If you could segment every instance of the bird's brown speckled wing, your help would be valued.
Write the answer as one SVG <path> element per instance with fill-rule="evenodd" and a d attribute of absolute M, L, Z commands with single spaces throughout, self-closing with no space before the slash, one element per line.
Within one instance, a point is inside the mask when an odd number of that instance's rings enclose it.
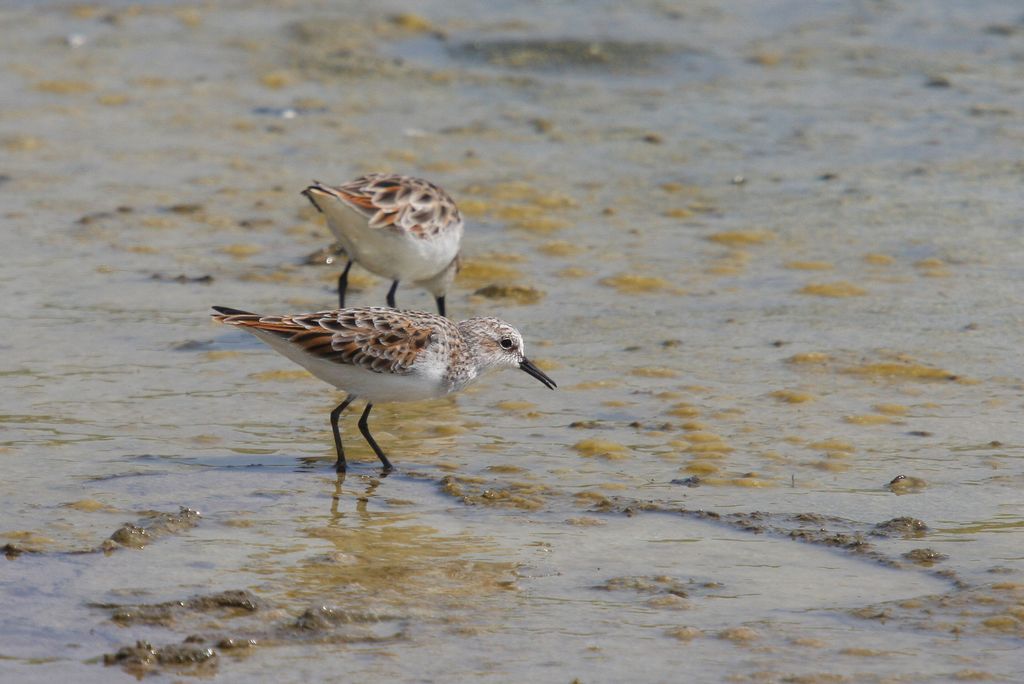
<path fill-rule="evenodd" d="M 406 176 L 386 174 L 369 174 L 339 186 L 327 186 L 317 181 L 302 192 L 322 212 L 319 202 L 325 195 L 339 200 L 366 218 L 370 228 L 390 228 L 402 231 L 421 238 L 430 238 L 447 231 L 459 229 L 463 222 L 462 216 L 451 197 L 439 187 L 425 180 Z"/>
<path fill-rule="evenodd" d="M 408 374 L 419 356 L 434 340 L 441 325 L 451 327 L 458 334 L 453 325 L 446 319 L 432 314 L 375 307 L 353 308 L 295 315 L 265 316 L 216 307 L 220 313 L 212 315 L 214 319 L 225 324 L 253 328 L 280 336 L 312 356 L 329 362 L 358 366 L 377 373 Z"/>

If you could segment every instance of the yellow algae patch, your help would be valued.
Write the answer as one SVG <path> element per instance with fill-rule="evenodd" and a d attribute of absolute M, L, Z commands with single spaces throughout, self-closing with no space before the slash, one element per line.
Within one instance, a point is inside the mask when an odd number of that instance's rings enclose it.
<path fill-rule="evenodd" d="M 629 450 L 625 445 L 607 440 L 595 439 L 587 439 L 576 443 L 572 448 L 582 455 L 588 457 L 598 456 L 613 460 L 627 458 Z"/>
<path fill-rule="evenodd" d="M 566 257 L 578 254 L 583 251 L 583 248 L 577 244 L 571 243 L 567 241 L 557 240 L 559 241 L 551 241 L 537 247 L 537 251 L 548 256 L 562 257 Z"/>
<path fill-rule="evenodd" d="M 710 202 L 696 200 L 688 203 L 688 209 L 693 212 L 698 213 L 711 213 L 717 211 L 718 207 Z"/>
<path fill-rule="evenodd" d="M 239 243 L 224 246 L 220 250 L 221 253 L 237 258 L 246 258 L 259 253 L 264 249 L 261 246 L 249 243 Z"/>
<path fill-rule="evenodd" d="M 484 196 L 496 201 L 526 201 L 537 206 L 550 209 L 561 208 L 573 208 L 578 206 L 576 201 L 567 195 L 554 192 L 543 192 L 523 181 L 511 181 L 492 184 L 488 186 L 472 185 L 465 189 L 466 195 L 473 195 Z"/>
<path fill-rule="evenodd" d="M 792 270 L 802 270 L 817 271 L 830 270 L 834 267 L 831 262 L 823 261 L 791 261 L 784 264 L 784 268 Z"/>
<path fill-rule="evenodd" d="M 683 470 L 686 472 L 699 475 L 708 475 L 717 473 L 721 469 L 718 465 L 712 462 L 702 461 L 695 461 L 684 466 Z"/>
<path fill-rule="evenodd" d="M 535 408 L 536 404 L 528 401 L 504 400 L 505 401 L 500 401 L 495 404 L 496 408 L 507 411 L 527 411 Z"/>
<path fill-rule="evenodd" d="M 553 360 L 542 358 L 536 358 L 531 361 L 539 368 L 546 371 L 558 370 L 558 369 L 562 368 L 562 364 Z"/>
<path fill-rule="evenodd" d="M 5 149 L 14 152 L 31 152 L 43 147 L 44 144 L 41 138 L 29 135 L 18 135 L 3 138 L 3 145 Z"/>
<path fill-rule="evenodd" d="M 631 294 L 647 293 L 665 290 L 670 287 L 670 283 L 661 277 L 624 273 L 601 279 L 600 284 L 617 289 L 619 292 Z"/>
<path fill-rule="evenodd" d="M 887 254 L 875 253 L 868 253 L 863 256 L 863 260 L 868 264 L 880 266 L 888 266 L 895 263 L 895 258 Z"/>
<path fill-rule="evenodd" d="M 928 366 L 910 361 L 900 362 L 885 362 L 869 363 L 848 368 L 844 371 L 851 374 L 889 379 L 920 380 L 954 380 L 958 379 L 956 375 L 946 370 Z"/>
<path fill-rule="evenodd" d="M 407 12 L 401 12 L 388 17 L 388 22 L 397 29 L 411 33 L 436 33 L 437 29 L 430 21 L 419 15 Z"/>
<path fill-rule="evenodd" d="M 682 424 L 681 428 L 686 431 L 702 431 L 706 430 L 707 426 L 706 424 L 699 421 L 689 421 Z"/>
<path fill-rule="evenodd" d="M 845 472 L 850 469 L 850 465 L 842 462 L 825 460 L 812 463 L 810 465 L 816 469 L 828 472 Z"/>
<path fill-rule="evenodd" d="M 682 626 L 666 630 L 666 635 L 674 638 L 680 641 L 687 642 L 691 641 L 696 638 L 703 636 L 703 632 L 698 628 L 687 626 Z"/>
<path fill-rule="evenodd" d="M 814 396 L 809 393 L 795 390 L 777 390 L 770 393 L 771 397 L 783 403 L 789 403 L 793 404 L 806 403 L 813 400 Z"/>
<path fill-rule="evenodd" d="M 129 99 L 127 95 L 116 93 L 101 94 L 97 99 L 97 103 L 104 106 L 121 106 L 128 103 Z"/>
<path fill-rule="evenodd" d="M 0 532 L 0 538 L 4 538 L 12 540 L 27 546 L 37 546 L 55 543 L 55 539 L 44 536 L 34 531 L 28 530 L 10 530 L 12 531 Z"/>
<path fill-rule="evenodd" d="M 844 440 L 836 438 L 831 438 L 825 440 L 809 443 L 805 446 L 812 449 L 828 451 L 853 452 L 857 449 L 852 444 Z"/>
<path fill-rule="evenodd" d="M 568 518 L 564 521 L 566 524 L 583 527 L 602 526 L 607 524 L 605 521 L 591 517 L 582 516 L 580 517 L 572 517 Z"/>
<path fill-rule="evenodd" d="M 830 283 L 807 284 L 797 292 L 806 295 L 834 298 L 844 298 L 849 297 L 862 296 L 868 293 L 864 289 L 852 283 L 845 281 L 838 281 Z"/>
<path fill-rule="evenodd" d="M 481 217 L 486 215 L 489 206 L 485 201 L 474 199 L 464 199 L 459 201 L 458 205 L 461 212 L 470 217 Z"/>
<path fill-rule="evenodd" d="M 566 220 L 545 216 L 524 216 L 521 220 L 513 221 L 510 225 L 515 228 L 539 234 L 548 234 L 568 227 L 572 224 Z"/>
<path fill-rule="evenodd" d="M 746 230 L 726 231 L 713 234 L 706 237 L 709 241 L 728 246 L 753 245 L 762 244 L 775 238 L 775 234 L 773 232 L 761 229 Z"/>
<path fill-rule="evenodd" d="M 197 28 L 202 22 L 202 15 L 198 9 L 194 8 L 182 8 L 175 11 L 174 15 L 182 25 L 188 28 Z"/>
<path fill-rule="evenodd" d="M 721 631 L 716 635 L 718 638 L 731 641 L 738 643 L 744 643 L 754 641 L 760 639 L 760 634 L 752 628 L 744 627 L 732 627 Z"/>
<path fill-rule="evenodd" d="M 600 492 L 588 490 L 577 492 L 573 495 L 578 504 L 583 505 L 590 505 L 592 504 L 607 507 L 611 506 L 611 502 L 606 495 Z"/>
<path fill-rule="evenodd" d="M 824 364 L 831 360 L 831 358 L 828 354 L 820 352 L 805 352 L 796 354 L 785 360 L 788 362 L 794 364 Z"/>
<path fill-rule="evenodd" d="M 724 454 L 734 451 L 734 448 L 724 442 L 709 442 L 705 443 L 696 443 L 684 448 L 684 451 L 691 453 L 698 454 L 705 458 L 724 458 Z"/>
<path fill-rule="evenodd" d="M 886 403 L 880 403 L 873 406 L 875 411 L 881 414 L 896 416 L 902 416 L 907 414 L 909 410 L 908 407 L 900 404 Z"/>
<path fill-rule="evenodd" d="M 147 216 L 138 221 L 139 225 L 149 228 L 156 228 L 160 229 L 173 228 L 177 226 L 177 222 L 173 218 L 164 216 Z"/>
<path fill-rule="evenodd" d="M 567 267 L 557 272 L 556 275 L 565 278 L 579 278 L 588 276 L 592 273 L 590 270 L 580 267 Z"/>
<path fill-rule="evenodd" d="M 683 402 L 675 405 L 667 411 L 668 415 L 684 418 L 690 418 L 698 416 L 701 413 L 699 409 L 687 403 Z"/>
<path fill-rule="evenodd" d="M 385 156 L 388 160 L 401 163 L 402 164 L 415 164 L 419 158 L 417 154 L 413 151 L 405 149 L 392 149 L 385 152 Z"/>
<path fill-rule="evenodd" d="M 214 351 L 209 351 L 203 354 L 204 358 L 211 361 L 215 361 L 242 356 L 244 354 L 240 351 L 228 350 L 218 350 Z"/>
<path fill-rule="evenodd" d="M 889 416 L 877 414 L 860 414 L 858 415 L 848 415 L 843 418 L 844 422 L 857 425 L 873 425 L 888 424 L 893 422 L 893 418 Z"/>
<path fill-rule="evenodd" d="M 679 182 L 671 181 L 663 183 L 659 187 L 661 190 L 668 193 L 677 194 L 681 193 L 695 196 L 701 194 L 701 188 L 697 186 L 684 184 Z"/>
<path fill-rule="evenodd" d="M 664 212 L 665 217 L 680 219 L 684 219 L 692 217 L 694 214 L 693 210 L 683 208 L 673 208 Z"/>
<path fill-rule="evenodd" d="M 687 434 L 686 439 L 694 443 L 700 443 L 723 442 L 723 438 L 715 433 L 695 431 Z"/>
<path fill-rule="evenodd" d="M 1011 615 L 997 615 L 983 620 L 982 623 L 986 628 L 1006 633 L 1015 632 L 1021 627 L 1021 622 Z"/>
<path fill-rule="evenodd" d="M 664 367 L 638 367 L 631 370 L 630 374 L 637 377 L 654 378 L 671 378 L 678 377 L 678 373 L 676 370 Z"/>
<path fill-rule="evenodd" d="M 742 271 L 751 260 L 751 253 L 740 250 L 734 249 L 727 254 L 715 260 L 716 261 L 704 271 L 712 275 L 734 275 Z"/>
<path fill-rule="evenodd" d="M 63 507 L 85 512 L 94 512 L 98 511 L 109 512 L 116 512 L 118 509 L 94 499 L 88 499 L 88 498 L 62 504 L 60 505 Z"/>
<path fill-rule="evenodd" d="M 592 381 L 584 381 L 568 388 L 569 389 L 586 390 L 605 389 L 618 387 L 621 383 L 617 380 L 594 380 Z"/>
<path fill-rule="evenodd" d="M 484 469 L 489 472 L 508 474 L 512 474 L 525 472 L 526 469 L 518 466 L 505 464 L 500 464 L 489 466 Z"/>
<path fill-rule="evenodd" d="M 500 285 L 492 284 L 476 290 L 473 294 L 490 299 L 501 299 L 508 300 L 515 303 L 525 305 L 534 304 L 538 302 L 545 296 L 544 292 L 532 287 L 520 285 Z"/>
<path fill-rule="evenodd" d="M 46 80 L 38 82 L 34 85 L 35 89 L 41 92 L 56 94 L 79 94 L 89 92 L 93 90 L 92 85 L 83 81 L 73 80 Z"/>
<path fill-rule="evenodd" d="M 268 272 L 257 272 L 255 271 L 244 273 L 238 276 L 241 281 L 251 282 L 280 283 L 300 282 L 303 279 L 296 273 L 284 270 L 276 270 Z M 349 284 L 350 290 L 357 290 L 362 289 L 360 286 L 354 285 L 351 279 Z M 336 278 L 332 273 L 331 277 L 321 279 L 332 283 L 336 282 Z"/>
<path fill-rule="evenodd" d="M 262 85 L 270 89 L 281 89 L 294 84 L 296 79 L 293 73 L 287 70 L 273 70 L 260 76 L 260 81 Z"/>
<path fill-rule="evenodd" d="M 759 488 L 771 486 L 771 483 L 761 478 L 755 474 L 750 474 L 730 479 L 728 483 L 734 486 L 744 487 Z"/>
<path fill-rule="evenodd" d="M 862 657 L 876 657 L 890 655 L 894 654 L 891 652 L 874 649 L 858 647 L 848 647 L 840 650 L 839 653 L 842 655 L 846 655 Z"/>
<path fill-rule="evenodd" d="M 807 637 L 798 637 L 792 639 L 790 643 L 797 646 L 812 648 L 824 648 L 828 646 L 828 643 L 819 639 Z"/>
<path fill-rule="evenodd" d="M 291 381 L 303 379 L 311 377 L 308 371 L 302 370 L 274 370 L 270 371 L 266 371 L 249 374 L 249 378 L 262 381 Z"/>
<path fill-rule="evenodd" d="M 453 436 L 466 433 L 469 430 L 464 426 L 453 424 L 440 424 L 432 427 L 432 433 L 437 436 L 444 437 L 449 436 Z"/>
<path fill-rule="evenodd" d="M 457 277 L 460 283 L 480 286 L 496 282 L 506 282 L 519 279 L 523 276 L 516 268 L 504 264 L 496 260 L 482 260 L 471 259 L 463 261 Z"/>
<path fill-rule="evenodd" d="M 919 269 L 920 275 L 927 277 L 948 277 L 952 274 L 947 270 L 947 263 L 941 259 L 935 258 L 928 258 L 915 262 L 914 266 Z"/>

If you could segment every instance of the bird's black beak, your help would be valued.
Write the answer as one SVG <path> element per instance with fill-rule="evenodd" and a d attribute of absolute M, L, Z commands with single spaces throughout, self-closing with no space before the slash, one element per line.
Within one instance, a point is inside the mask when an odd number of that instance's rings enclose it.
<path fill-rule="evenodd" d="M 528 359 L 523 359 L 519 366 L 521 370 L 525 372 L 538 380 L 550 389 L 554 389 L 557 387 L 556 383 Z"/>

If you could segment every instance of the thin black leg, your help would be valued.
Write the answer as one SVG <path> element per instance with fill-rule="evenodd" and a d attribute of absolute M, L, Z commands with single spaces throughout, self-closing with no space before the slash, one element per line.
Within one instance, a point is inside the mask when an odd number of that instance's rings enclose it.
<path fill-rule="evenodd" d="M 361 432 L 364 437 L 382 463 L 383 467 L 385 473 L 393 470 L 393 466 L 376 442 L 370 433 L 367 422 L 368 416 L 373 406 L 371 403 L 367 403 L 358 425 Z"/>
<path fill-rule="evenodd" d="M 348 278 L 348 273 L 354 261 L 350 260 L 347 263 L 345 268 L 340 275 L 338 281 L 339 308 L 344 308 L 345 304 L 345 296 L 347 288 Z"/>
<path fill-rule="evenodd" d="M 344 472 L 346 469 L 346 461 L 342 444 L 338 422 L 340 415 L 344 410 L 355 398 L 354 396 L 349 396 L 331 412 L 330 417 L 335 443 L 337 455 L 337 460 L 335 466 L 336 472 Z"/>
<path fill-rule="evenodd" d="M 446 315 L 445 310 L 445 296 L 444 295 L 436 297 L 436 302 L 439 314 L 443 317 Z"/>
<path fill-rule="evenodd" d="M 389 291 L 387 295 L 387 302 L 388 306 L 392 308 L 396 308 L 395 299 L 395 294 L 399 284 L 399 280 L 394 280 Z"/>

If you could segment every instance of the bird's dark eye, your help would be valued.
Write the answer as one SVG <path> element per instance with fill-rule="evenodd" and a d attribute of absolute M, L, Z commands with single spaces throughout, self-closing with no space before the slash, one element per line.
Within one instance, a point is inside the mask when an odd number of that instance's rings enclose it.
<path fill-rule="evenodd" d="M 504 349 L 509 350 L 507 349 L 512 349 L 514 345 L 513 341 L 509 338 L 502 338 L 500 341 L 500 346 Z"/>

